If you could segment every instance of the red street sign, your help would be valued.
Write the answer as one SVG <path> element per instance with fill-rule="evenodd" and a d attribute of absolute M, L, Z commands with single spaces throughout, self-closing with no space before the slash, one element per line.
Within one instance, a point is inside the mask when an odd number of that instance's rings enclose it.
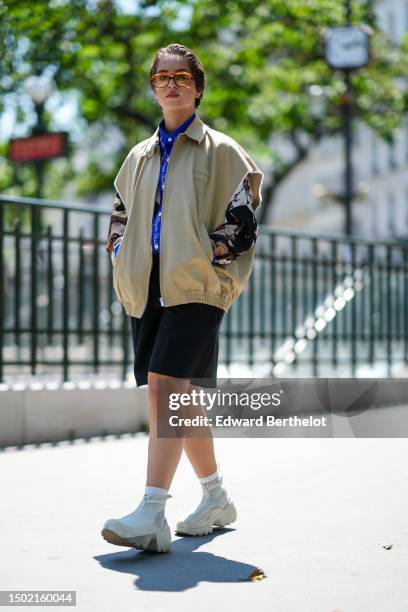
<path fill-rule="evenodd" d="M 61 157 L 66 156 L 66 148 L 67 132 L 60 132 L 58 133 L 47 133 L 35 135 L 24 138 L 19 138 L 10 140 L 9 153 L 9 158 L 12 162 L 17 163 Z"/>

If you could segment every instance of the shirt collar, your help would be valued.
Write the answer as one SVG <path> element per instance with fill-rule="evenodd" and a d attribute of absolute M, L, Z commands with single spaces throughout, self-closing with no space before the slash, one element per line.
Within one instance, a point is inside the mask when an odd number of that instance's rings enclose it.
<path fill-rule="evenodd" d="M 169 137 L 173 138 L 173 134 L 176 132 L 180 132 L 184 129 L 184 135 L 199 143 L 201 143 L 204 138 L 206 130 L 206 126 L 196 113 L 192 113 L 194 114 L 184 123 L 188 124 L 187 128 L 183 127 L 185 124 L 181 126 L 171 134 L 164 132 Z M 155 149 L 159 145 L 159 141 L 162 125 L 162 121 L 152 136 L 148 139 L 144 150 L 142 156 L 146 155 L 150 157 Z"/>
<path fill-rule="evenodd" d="M 164 148 L 169 144 L 167 143 L 173 144 L 179 134 L 185 131 L 190 124 L 196 116 L 194 112 L 184 123 L 171 133 L 166 132 L 164 128 L 165 123 L 163 118 L 159 125 L 159 131 L 162 144 Z"/>

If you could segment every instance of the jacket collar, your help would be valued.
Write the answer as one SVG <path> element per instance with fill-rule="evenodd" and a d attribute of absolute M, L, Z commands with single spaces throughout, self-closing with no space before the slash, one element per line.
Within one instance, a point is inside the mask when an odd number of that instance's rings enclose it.
<path fill-rule="evenodd" d="M 206 126 L 200 118 L 196 115 L 194 119 L 183 133 L 184 134 L 191 139 L 196 141 L 199 145 L 203 141 L 206 131 Z M 156 130 L 152 136 L 148 140 L 142 156 L 146 156 L 150 157 L 153 153 L 155 149 L 159 144 L 160 130 L 158 125 Z"/>

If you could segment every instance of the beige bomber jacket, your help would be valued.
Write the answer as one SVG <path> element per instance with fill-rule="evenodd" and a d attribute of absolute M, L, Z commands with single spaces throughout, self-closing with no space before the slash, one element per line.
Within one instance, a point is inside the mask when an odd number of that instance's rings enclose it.
<path fill-rule="evenodd" d="M 261 189 L 263 174 L 246 152 L 234 139 L 208 126 L 197 116 L 174 143 L 168 166 L 163 196 L 160 248 L 160 288 L 164 307 L 196 302 L 217 306 L 227 312 L 244 288 L 252 270 L 256 244 L 229 264 L 212 264 L 213 250 L 208 233 L 223 223 L 226 209 L 237 186 L 247 174 L 251 184 L 254 211 L 262 202 Z M 149 281 L 153 258 L 150 242 L 155 195 L 160 169 L 159 128 L 153 135 L 132 148 L 123 163 L 114 181 L 114 186 L 127 210 L 128 219 L 113 270 L 113 285 L 118 299 L 128 315 L 141 318 L 147 305 Z"/>

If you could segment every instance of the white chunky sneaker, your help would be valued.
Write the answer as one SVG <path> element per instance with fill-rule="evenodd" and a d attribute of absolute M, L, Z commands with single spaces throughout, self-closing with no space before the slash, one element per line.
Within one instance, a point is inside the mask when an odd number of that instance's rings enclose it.
<path fill-rule="evenodd" d="M 203 497 L 196 510 L 185 519 L 177 523 L 176 529 L 176 533 L 180 534 L 195 535 L 206 535 L 212 533 L 214 525 L 223 527 L 235 521 L 237 517 L 235 505 L 229 497 L 226 491 L 222 486 L 222 476 L 207 483 L 201 483 L 203 493 Z"/>
<path fill-rule="evenodd" d="M 101 534 L 105 540 L 112 544 L 140 549 L 153 552 L 168 552 L 171 547 L 171 535 L 169 526 L 165 517 L 165 501 L 172 496 L 170 494 L 164 495 L 149 495 L 145 494 L 136 510 L 129 514 L 119 519 L 110 519 L 104 524 Z"/>

